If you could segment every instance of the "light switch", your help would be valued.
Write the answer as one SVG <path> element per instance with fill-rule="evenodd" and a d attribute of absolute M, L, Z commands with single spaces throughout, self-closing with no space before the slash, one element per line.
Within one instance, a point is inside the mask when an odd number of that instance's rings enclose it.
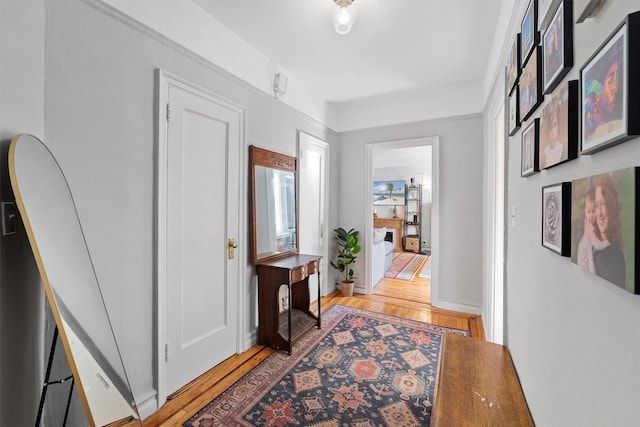
<path fill-rule="evenodd" d="M 514 206 L 512 207 L 511 218 L 511 224 L 512 228 L 515 228 L 516 226 L 516 210 L 517 212 L 516 206 Z"/>

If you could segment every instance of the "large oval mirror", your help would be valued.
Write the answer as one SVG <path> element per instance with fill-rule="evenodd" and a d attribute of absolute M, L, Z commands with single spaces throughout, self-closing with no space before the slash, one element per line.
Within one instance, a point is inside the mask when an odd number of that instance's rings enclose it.
<path fill-rule="evenodd" d="M 9 153 L 9 164 L 11 180 L 16 199 L 42 280 L 80 397 L 91 426 L 116 425 L 140 425 L 139 417 L 102 296 L 72 196 L 65 177 L 53 156 L 43 143 L 31 135 L 18 135 L 12 140 Z"/>
<path fill-rule="evenodd" d="M 252 258 L 254 263 L 280 258 L 298 252 L 298 237 L 297 226 L 298 222 L 296 168 L 296 158 L 253 146 L 249 147 L 250 187 L 252 207 Z"/>

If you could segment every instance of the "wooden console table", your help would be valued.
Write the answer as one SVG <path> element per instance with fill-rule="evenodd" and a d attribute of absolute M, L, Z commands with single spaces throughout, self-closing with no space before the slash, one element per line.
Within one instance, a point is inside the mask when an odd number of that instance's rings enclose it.
<path fill-rule="evenodd" d="M 319 268 L 321 256 L 298 254 L 272 261 L 257 263 L 258 287 L 258 309 L 259 313 L 258 344 L 270 345 L 277 349 L 286 350 L 290 355 L 295 341 L 315 326 L 321 329 L 320 273 Z M 318 316 L 310 311 L 310 299 L 308 282 L 309 276 L 318 272 Z M 282 285 L 286 285 L 288 289 L 288 308 L 281 313 L 279 311 L 279 290 Z"/>
<path fill-rule="evenodd" d="M 504 346 L 456 334 L 446 334 L 443 339 L 436 392 L 431 422 L 431 427 L 446 426 L 523 426 L 535 426 L 529 410 L 508 350 Z"/>

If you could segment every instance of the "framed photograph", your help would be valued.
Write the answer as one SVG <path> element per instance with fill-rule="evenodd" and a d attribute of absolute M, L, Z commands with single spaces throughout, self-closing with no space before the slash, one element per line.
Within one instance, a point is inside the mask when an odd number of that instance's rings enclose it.
<path fill-rule="evenodd" d="M 543 52 L 543 72 L 544 94 L 551 93 L 573 65 L 573 8 L 572 1 L 568 0 L 564 0 L 558 6 L 542 38 Z"/>
<path fill-rule="evenodd" d="M 523 68 L 532 53 L 534 48 L 539 43 L 539 33 L 537 29 L 537 0 L 530 0 L 524 17 L 521 24 L 521 63 Z"/>
<path fill-rule="evenodd" d="M 633 167 L 578 179 L 572 182 L 571 229 L 571 261 L 586 270 L 634 294 L 640 294 L 640 283 L 636 267 L 640 265 L 638 246 L 640 236 L 638 225 L 638 185 L 640 177 L 640 168 Z"/>
<path fill-rule="evenodd" d="M 406 181 L 375 181 L 373 184 L 373 205 L 390 206 L 401 206 L 405 205 L 405 191 Z"/>
<path fill-rule="evenodd" d="M 521 36 L 519 32 L 512 46 L 507 65 L 507 94 L 511 95 L 514 89 L 520 74 L 520 40 Z"/>
<path fill-rule="evenodd" d="M 578 110 L 579 106 L 578 93 L 578 80 L 564 82 L 543 108 L 540 119 L 540 139 L 539 150 L 540 168 L 545 169 L 576 158 L 578 153 Z"/>
<path fill-rule="evenodd" d="M 419 198 L 419 192 L 418 188 L 409 188 L 407 192 L 407 200 L 418 200 Z"/>
<path fill-rule="evenodd" d="M 509 96 L 509 100 L 508 109 L 509 107 L 508 116 L 508 132 L 509 136 L 513 136 L 517 131 L 520 127 L 521 123 L 519 117 L 519 92 L 517 89 Z"/>
<path fill-rule="evenodd" d="M 547 26 L 552 17 L 552 13 L 558 5 L 561 0 L 538 0 L 538 30 L 542 32 Z"/>
<path fill-rule="evenodd" d="M 634 119 L 640 116 L 640 62 L 637 57 L 640 50 L 640 12 L 634 12 L 625 19 L 605 42 L 585 64 L 580 71 L 582 108 L 581 115 L 581 153 L 589 154 L 623 141 L 640 134 L 640 120 Z M 634 53 L 630 58 L 629 53 Z"/>
<path fill-rule="evenodd" d="M 536 118 L 522 133 L 521 162 L 521 176 L 524 177 L 531 175 L 539 171 L 539 156 L 538 152 L 539 138 L 539 119 Z"/>
<path fill-rule="evenodd" d="M 570 256 L 571 248 L 571 182 L 564 182 L 562 183 L 546 186 L 542 188 L 542 245 L 547 248 L 563 256 Z"/>
<path fill-rule="evenodd" d="M 523 122 L 531 115 L 543 99 L 541 76 L 541 51 L 539 47 L 536 47 L 527 64 L 522 71 L 519 83 L 519 88 L 520 120 Z"/>

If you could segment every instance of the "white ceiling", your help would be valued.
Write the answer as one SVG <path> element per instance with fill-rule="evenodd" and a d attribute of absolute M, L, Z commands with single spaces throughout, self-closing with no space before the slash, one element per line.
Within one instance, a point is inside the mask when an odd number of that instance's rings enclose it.
<path fill-rule="evenodd" d="M 336 7 L 331 0 L 194 0 L 194 2 L 225 26 L 273 61 L 286 75 L 306 84 L 310 91 L 321 99 L 331 102 L 341 102 L 414 89 L 423 90 L 435 87 L 448 87 L 475 82 L 482 83 L 500 10 L 503 0 L 356 0 L 350 8 L 356 19 L 351 33 L 341 36 L 334 32 L 330 15 Z"/>

